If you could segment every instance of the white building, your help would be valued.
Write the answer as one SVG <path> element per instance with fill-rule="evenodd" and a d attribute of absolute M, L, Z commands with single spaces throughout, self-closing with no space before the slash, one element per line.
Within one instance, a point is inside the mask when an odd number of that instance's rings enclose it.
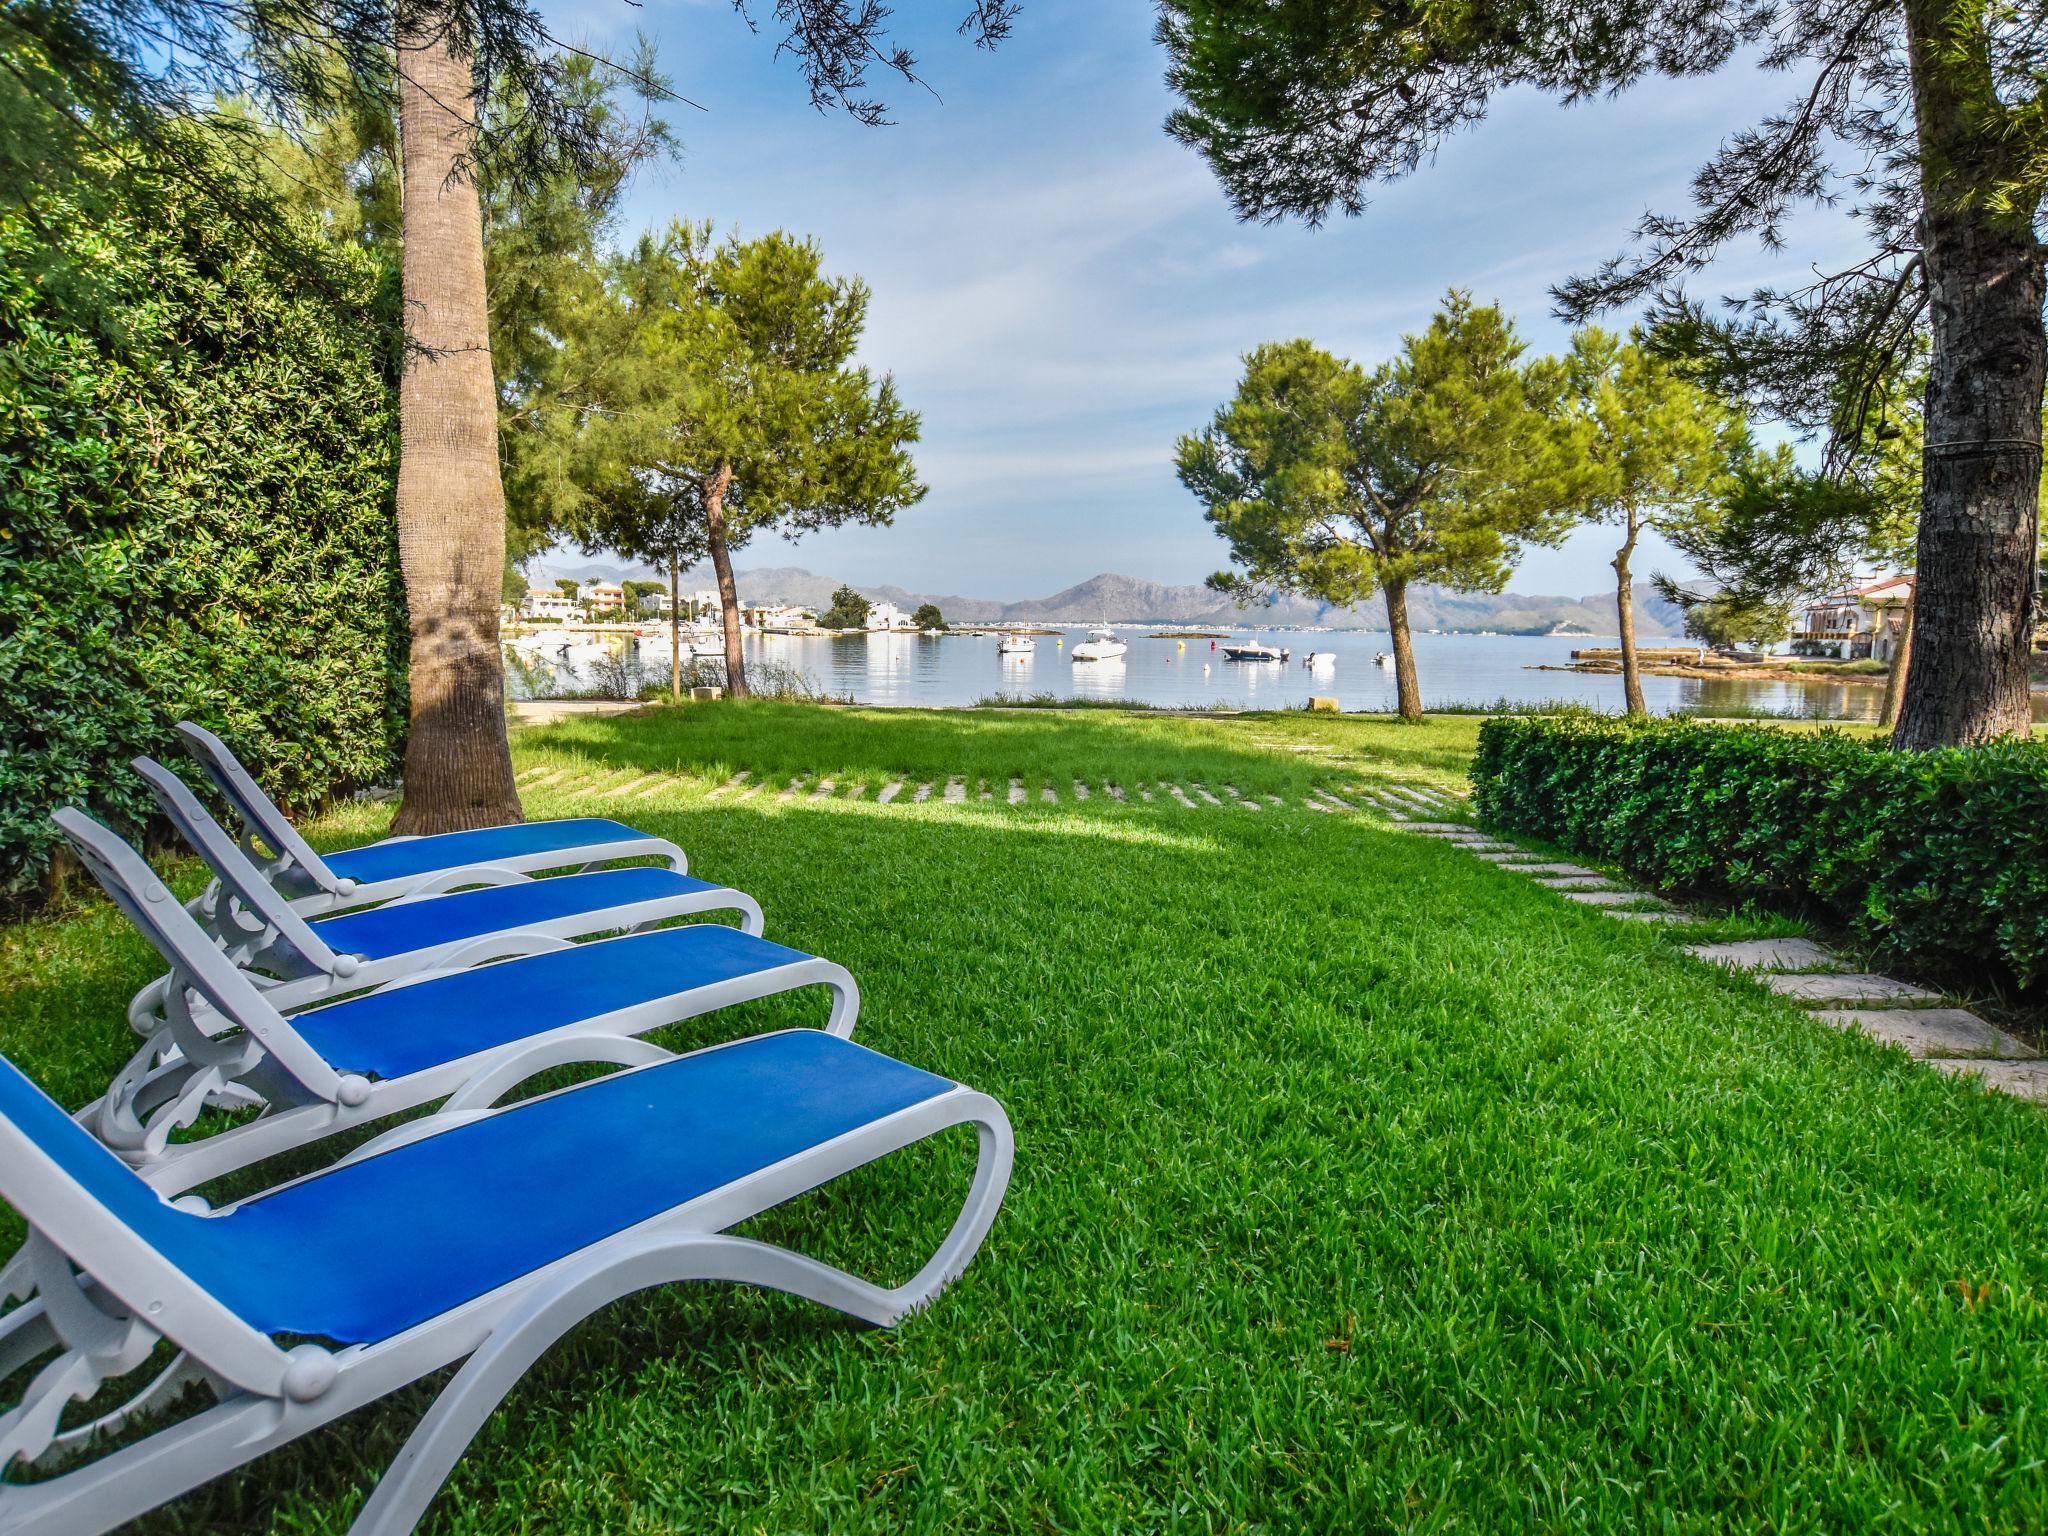
<path fill-rule="evenodd" d="M 598 612 L 612 612 L 623 608 L 626 599 L 621 585 L 597 583 L 582 589 L 581 596 Z"/>
<path fill-rule="evenodd" d="M 1911 573 L 1881 577 L 1866 584 L 1809 600 L 1790 638 L 1794 654 L 1833 657 L 1845 660 L 1891 661 L 1903 629 L 1905 607 L 1911 599 L 1915 578 Z"/>
<path fill-rule="evenodd" d="M 520 611 L 524 617 L 548 619 L 570 619 L 578 616 L 578 605 L 558 590 L 531 589 L 521 602 Z"/>
<path fill-rule="evenodd" d="M 866 626 L 869 631 L 899 631 L 914 630 L 916 626 L 913 618 L 892 603 L 885 601 L 875 601 L 870 604 Z"/>
<path fill-rule="evenodd" d="M 641 616 L 666 617 L 670 614 L 671 604 L 670 596 L 666 587 L 652 592 L 643 592 L 638 599 L 637 610 Z"/>

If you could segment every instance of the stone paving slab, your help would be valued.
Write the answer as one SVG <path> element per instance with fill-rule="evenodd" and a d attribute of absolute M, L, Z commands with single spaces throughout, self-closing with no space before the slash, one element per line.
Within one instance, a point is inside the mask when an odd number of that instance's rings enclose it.
<path fill-rule="evenodd" d="M 1604 907 L 1657 901 L 1656 897 L 1646 892 L 1615 889 L 1609 887 L 1604 889 L 1581 889 L 1565 890 L 1558 893 L 1579 904 Z"/>
<path fill-rule="evenodd" d="M 1918 1058 L 1969 1057 L 2015 1059 L 2036 1057 L 2037 1053 L 2011 1035 L 1966 1010 L 1955 1008 L 1923 1008 L 1919 1009 L 1819 1010 L 1815 1016 L 1838 1028 L 1855 1029 L 1883 1043 L 1899 1045 Z"/>
<path fill-rule="evenodd" d="M 899 780 L 893 780 L 885 785 L 878 796 L 878 803 L 887 804 L 893 801 L 903 788 L 903 782 Z"/>
<path fill-rule="evenodd" d="M 1581 875 L 1577 876 L 1545 876 L 1536 878 L 1535 883 L 1550 889 L 1562 891 L 1596 889 L 1616 889 L 1613 883 L 1598 875 Z"/>
<path fill-rule="evenodd" d="M 1008 803 L 1014 805 L 1022 803 L 1025 798 L 1025 787 L 1021 778 L 1013 776 L 1009 782 L 1007 795 Z"/>
<path fill-rule="evenodd" d="M 1667 909 L 1621 909 L 1610 908 L 1602 910 L 1602 915 L 1611 918 L 1628 921 L 1652 923 L 1688 923 L 1696 920 L 1689 913 Z"/>
<path fill-rule="evenodd" d="M 1509 871 L 1534 876 L 1556 876 L 1580 879 L 1605 879 L 1599 872 L 1567 862 L 1551 862 L 1518 865 L 1512 866 Z"/>
<path fill-rule="evenodd" d="M 1942 995 L 1934 991 L 1888 977 L 1869 973 L 1763 973 L 1757 979 L 1772 991 L 1799 1001 L 1856 1004 L 1922 1005 L 1937 1002 Z"/>
<path fill-rule="evenodd" d="M 1439 834 L 1448 833 L 1467 833 L 1477 830 L 1464 823 L 1426 822 L 1414 821 L 1409 823 L 1408 830 L 1416 832 Z"/>
<path fill-rule="evenodd" d="M 933 782 L 924 782 L 919 784 L 913 793 L 912 798 L 913 804 L 925 802 L 930 796 L 934 787 Z"/>
<path fill-rule="evenodd" d="M 1843 964 L 1833 952 L 1810 940 L 1802 938 L 1771 938 L 1689 946 L 1688 951 L 1694 957 L 1733 968 L 1770 971 L 1807 972 L 1839 970 Z"/>
<path fill-rule="evenodd" d="M 1981 1082 L 1985 1088 L 2019 1098 L 2048 1103 L 2048 1061 L 2032 1060 L 1993 1060 L 1958 1058 L 1938 1058 L 1928 1060 L 1926 1064 L 1948 1075 L 1973 1078 Z"/>

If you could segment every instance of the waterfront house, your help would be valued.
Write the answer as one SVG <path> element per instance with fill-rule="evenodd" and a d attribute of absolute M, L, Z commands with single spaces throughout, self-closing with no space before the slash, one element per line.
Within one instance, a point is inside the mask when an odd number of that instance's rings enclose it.
<path fill-rule="evenodd" d="M 1853 660 L 1892 661 L 1903 628 L 1905 611 L 1913 592 L 1914 576 L 1909 573 L 1881 577 L 1860 585 L 1811 599 L 1803 608 L 1789 640 L 1795 655 Z"/>
<path fill-rule="evenodd" d="M 895 604 L 885 601 L 873 601 L 869 608 L 866 627 L 870 632 L 915 630 L 916 626 L 912 616 L 904 612 Z"/>
<path fill-rule="evenodd" d="M 596 612 L 602 613 L 619 611 L 626 605 L 623 587 L 617 584 L 607 584 L 597 583 L 582 589 L 582 596 Z"/>
<path fill-rule="evenodd" d="M 545 590 L 536 588 L 529 591 L 521 602 L 520 611 L 526 618 L 568 620 L 576 617 L 579 611 L 578 604 L 557 590 Z"/>

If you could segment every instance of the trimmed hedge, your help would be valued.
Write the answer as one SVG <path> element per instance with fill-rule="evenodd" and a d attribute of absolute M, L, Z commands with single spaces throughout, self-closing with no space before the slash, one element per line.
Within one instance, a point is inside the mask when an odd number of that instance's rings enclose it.
<path fill-rule="evenodd" d="M 1868 943 L 1944 967 L 2005 967 L 2024 985 L 2048 973 L 2048 746 L 2016 741 L 1975 748 L 1904 754 L 1833 731 L 1803 732 L 1670 721 L 1631 722 L 1575 718 L 1496 718 L 1483 723 L 1473 773 L 1477 813 L 1490 826 L 1544 839 L 1611 862 L 1661 886 L 1694 889 L 1740 900 L 1815 906 Z"/>
<path fill-rule="evenodd" d="M 329 293 L 309 292 L 280 259 L 201 206 L 117 187 L 114 213 L 88 213 L 52 195 L 31 212 L 0 212 L 0 897 L 25 895 L 45 874 L 56 840 L 47 812 L 78 801 L 131 832 L 147 822 L 152 805 L 124 763 L 139 751 L 178 760 L 171 724 L 191 716 L 219 730 L 283 800 L 302 803 L 391 771 L 404 727 L 406 638 L 392 514 L 396 440 L 391 344 L 344 311 L 374 309 L 386 277 L 365 253 L 334 249 Z"/>

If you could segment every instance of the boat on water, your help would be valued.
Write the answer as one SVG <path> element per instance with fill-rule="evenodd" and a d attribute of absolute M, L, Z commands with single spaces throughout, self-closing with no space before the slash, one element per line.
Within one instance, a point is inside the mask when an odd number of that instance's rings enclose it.
<path fill-rule="evenodd" d="M 1381 668 L 1390 669 L 1394 667 L 1394 658 L 1386 652 L 1375 652 L 1374 663 Z"/>
<path fill-rule="evenodd" d="M 1284 662 L 1290 659 L 1290 652 L 1286 649 L 1265 644 L 1255 636 L 1250 642 L 1239 644 L 1226 644 L 1221 647 L 1224 657 L 1230 661 L 1274 663 Z"/>
<path fill-rule="evenodd" d="M 1122 658 L 1129 649 L 1128 645 L 1118 637 L 1115 631 L 1105 626 L 1090 630 L 1087 641 L 1077 644 L 1070 658 L 1075 662 L 1112 660 Z"/>
<path fill-rule="evenodd" d="M 1335 653 L 1330 651 L 1310 651 L 1304 659 L 1304 668 L 1312 670 L 1323 670 L 1333 668 L 1336 658 Z"/>
<path fill-rule="evenodd" d="M 1035 639 L 1028 635 L 1005 635 L 999 644 L 998 655 L 1030 655 L 1036 652 Z"/>

